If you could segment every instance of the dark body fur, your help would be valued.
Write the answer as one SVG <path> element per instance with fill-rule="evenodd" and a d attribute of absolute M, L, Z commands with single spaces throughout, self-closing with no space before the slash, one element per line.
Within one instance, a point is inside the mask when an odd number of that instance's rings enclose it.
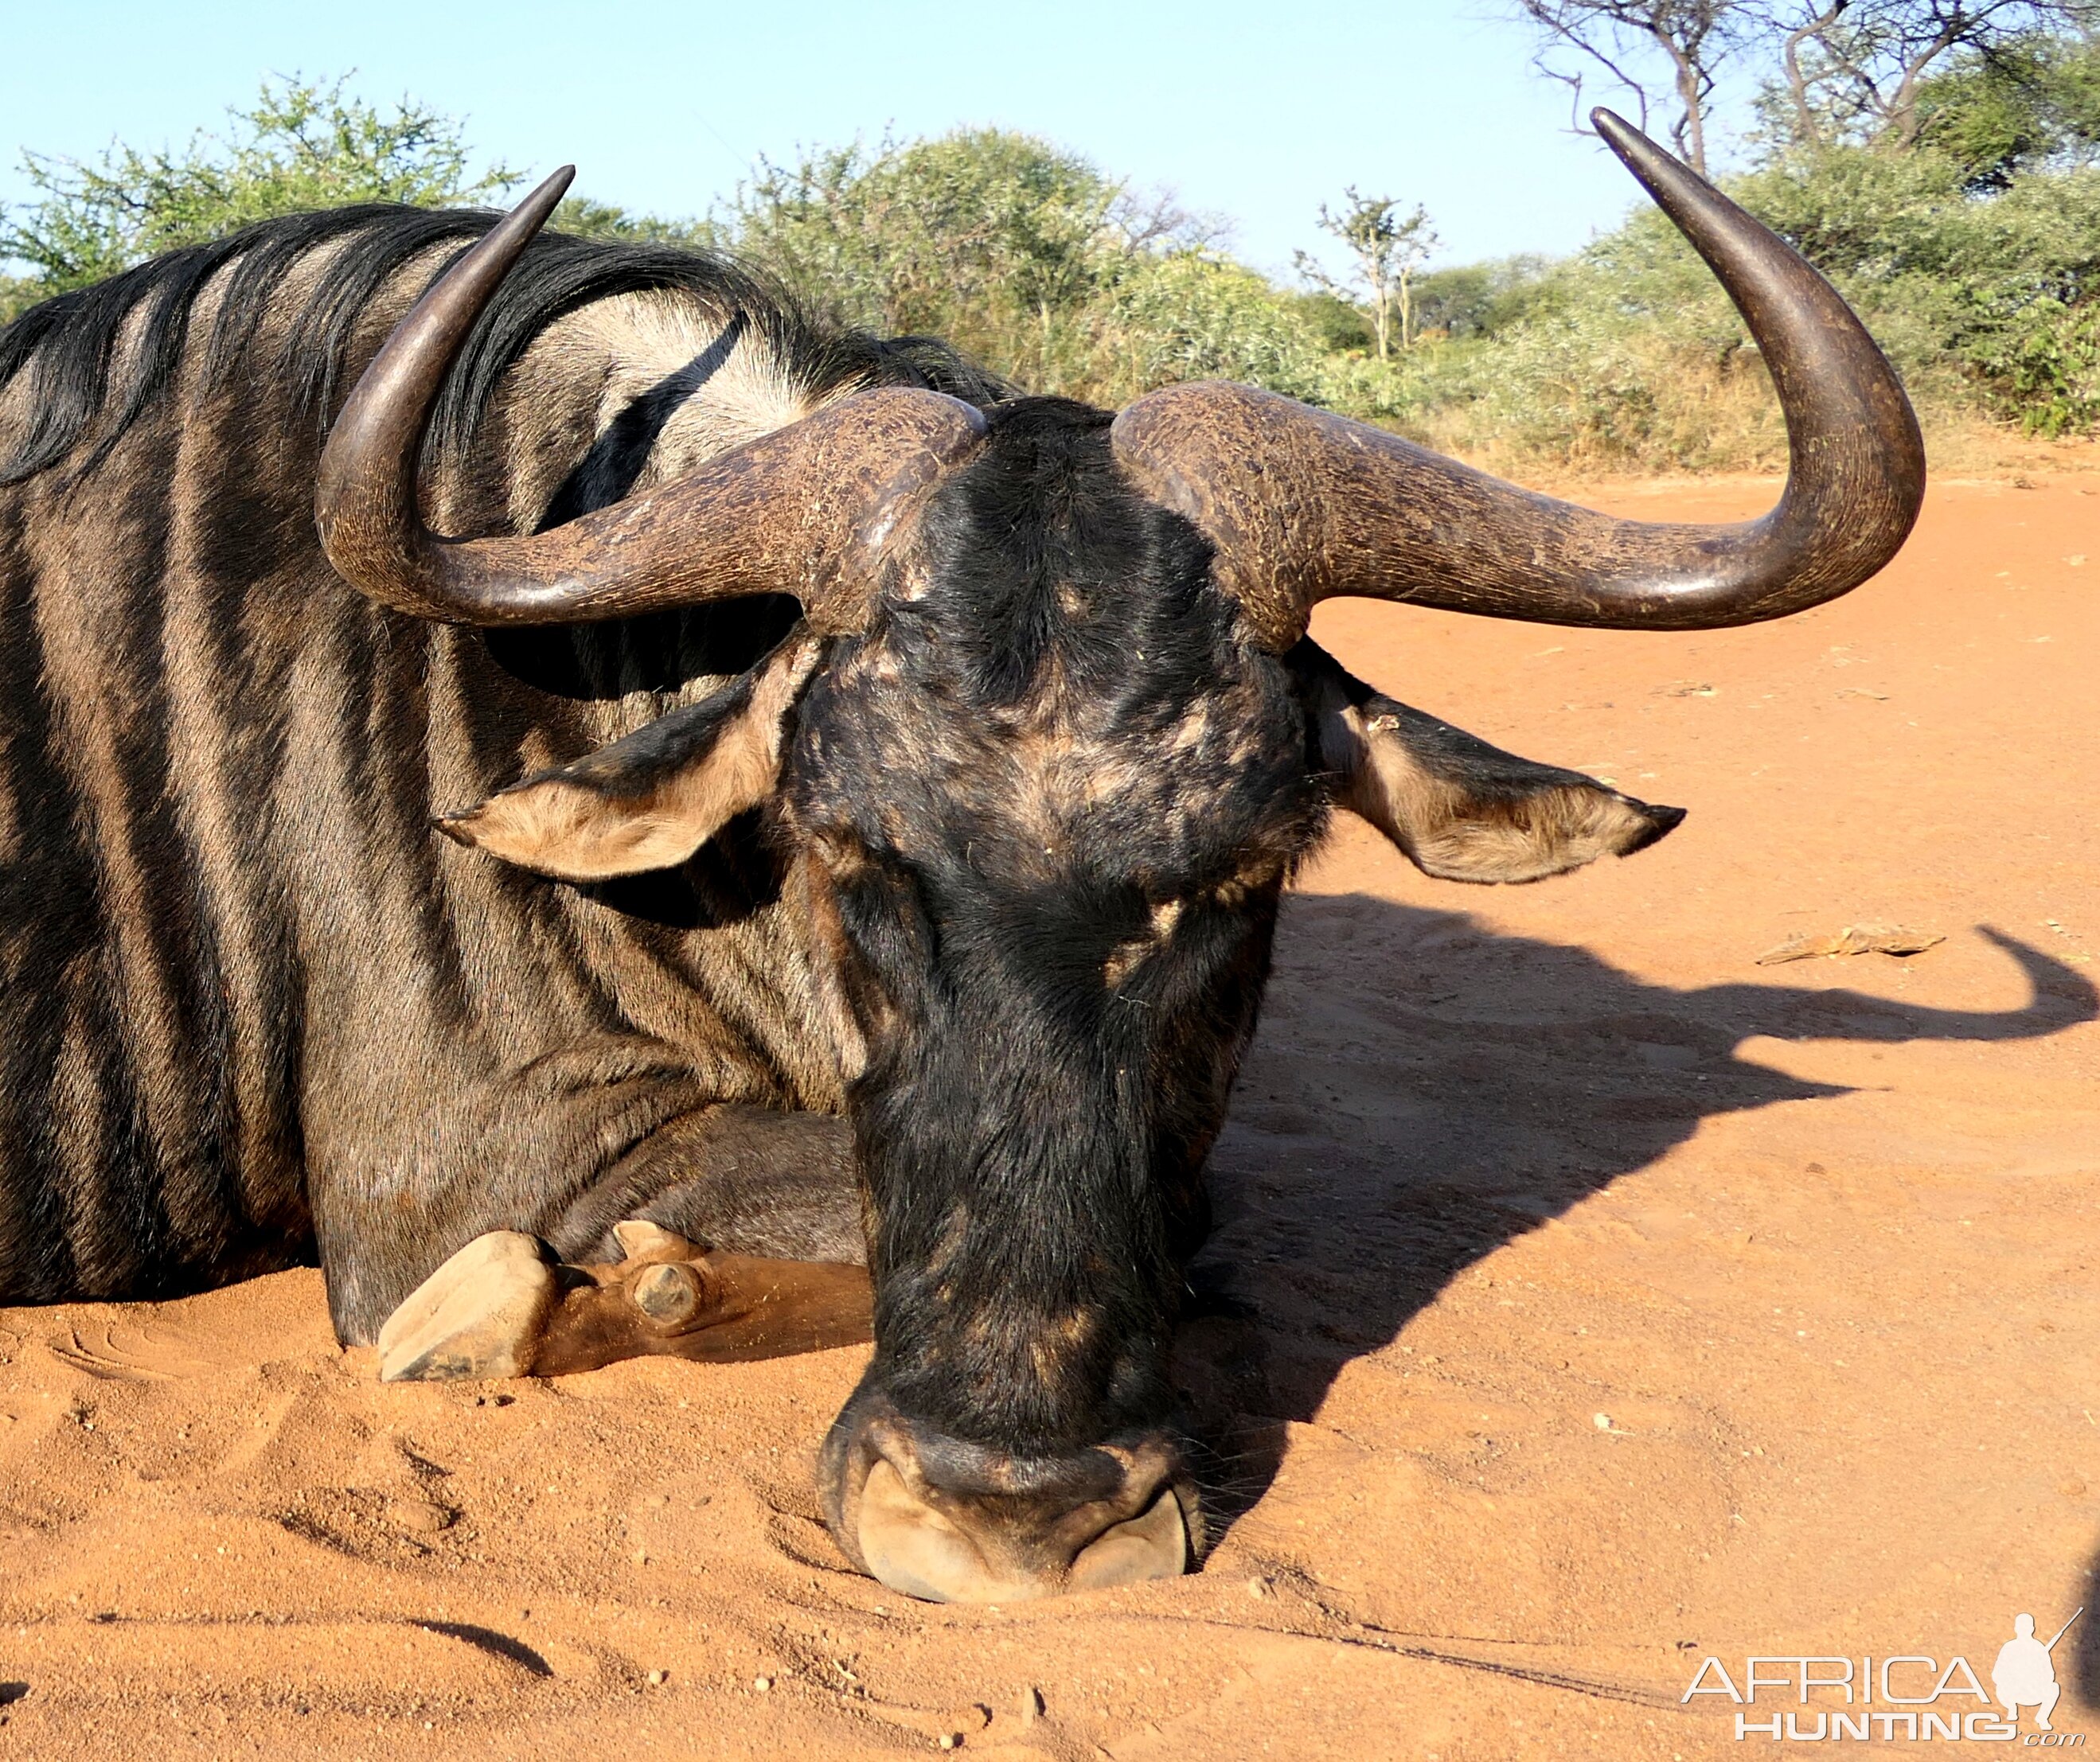
<path fill-rule="evenodd" d="M 515 1227 L 575 1257 L 667 1192 L 670 1222 L 757 1253 L 858 1252 L 840 1237 L 836 1196 L 849 1177 L 836 1002 L 794 871 L 750 816 L 678 874 L 577 888 L 516 871 L 432 835 L 430 816 L 629 733 L 750 665 L 792 621 L 792 602 L 757 602 L 611 626 L 495 635 L 423 624 L 375 607 L 338 579 L 318 548 L 311 490 L 326 416 L 415 293 L 489 217 L 368 209 L 271 223 L 38 308 L 0 336 L 0 700 L 8 707 L 0 787 L 0 1302 L 169 1294 L 320 1255 L 339 1331 L 364 1339 L 437 1258 L 479 1230 Z M 455 368 L 426 494 L 439 529 L 466 534 L 540 525 L 598 505 L 859 384 L 906 382 L 985 399 L 998 390 L 936 348 L 828 333 L 746 274 L 708 259 L 549 238 L 536 244 Z M 738 1169 L 784 1160 L 761 1141 L 783 1131 L 813 1192 L 739 1196 Z"/>

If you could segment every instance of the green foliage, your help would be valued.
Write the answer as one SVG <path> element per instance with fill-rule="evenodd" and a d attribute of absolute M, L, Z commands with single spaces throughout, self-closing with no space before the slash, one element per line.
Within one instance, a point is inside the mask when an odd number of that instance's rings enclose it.
<path fill-rule="evenodd" d="M 265 84 L 253 108 L 228 112 L 232 127 L 224 137 L 199 132 L 183 151 L 148 152 L 116 144 L 95 165 L 26 152 L 23 167 L 40 197 L 0 226 L 0 257 L 29 265 L 36 298 L 89 284 L 165 249 L 210 240 L 271 216 L 363 201 L 449 205 L 500 195 L 518 180 L 500 166 L 476 175 L 457 121 L 405 99 L 387 110 L 345 95 L 346 79 L 324 84 L 292 80 Z"/>
<path fill-rule="evenodd" d="M 1423 335 L 1440 340 L 1493 335 L 1519 321 L 1538 302 L 1546 286 L 1547 259 L 1535 255 L 1523 256 L 1429 271 L 1418 277 L 1414 289 L 1417 321 Z"/>
<path fill-rule="evenodd" d="M 1731 193 L 1831 275 L 1894 360 L 1921 405 L 1941 415 L 2005 420 L 2048 436 L 2092 431 L 2100 420 L 2100 170 L 2080 168 L 2019 173 L 1996 195 L 1976 194 L 1968 167 L 1940 151 L 1838 148 L 1791 159 L 1733 183 Z M 1514 318 L 1474 324 L 1419 358 L 1383 403 L 1388 419 L 1444 444 L 1482 454 L 1608 469 L 1745 469 L 1775 465 L 1784 458 L 1784 435 L 1754 346 L 1710 274 L 1658 214 L 1648 209 L 1580 254 L 1509 290 Z"/>
<path fill-rule="evenodd" d="M 3 326 L 44 296 L 38 283 L 28 278 L 0 276 L 0 326 Z"/>
<path fill-rule="evenodd" d="M 2023 327 L 2000 330 L 1974 341 L 1967 353 L 1970 362 L 1988 381 L 2001 410 L 2017 417 L 2027 430 L 2053 439 L 2100 429 L 2100 302 L 2089 299 L 2076 305 L 2040 304 Z"/>
<path fill-rule="evenodd" d="M 1081 156 L 1027 134 L 983 128 L 929 139 L 805 152 L 788 165 L 764 165 L 723 210 L 703 220 L 669 220 L 576 196 L 558 209 L 555 226 L 586 236 L 737 252 L 771 271 L 822 312 L 888 334 L 942 336 L 1018 385 L 1117 406 L 1159 385 L 1201 376 L 1238 379 L 1392 426 L 1437 446 L 1500 461 L 1612 469 L 1764 467 L 1783 460 L 1785 439 L 1758 354 L 1710 274 L 1657 213 L 1648 208 L 1577 255 L 1418 270 L 1407 246 L 1413 346 L 1379 350 L 1377 304 L 1338 288 L 1283 289 L 1222 251 L 1213 225 L 1133 192 Z M 1990 58 L 1955 59 L 1920 90 L 1918 140 L 1779 151 L 1730 189 L 1832 276 L 1869 324 L 1928 414 L 2005 423 L 2051 437 L 2100 430 L 2100 48 L 2040 37 Z M 501 168 L 478 175 L 457 121 L 406 103 L 383 110 L 352 97 L 341 82 L 271 86 L 221 138 L 200 134 L 179 153 L 115 147 L 94 166 L 29 156 L 38 198 L 0 224 L 0 249 L 30 272 L 0 283 L 0 317 L 168 247 L 212 237 L 271 214 L 364 199 L 451 204 L 491 197 L 517 181 Z"/>
<path fill-rule="evenodd" d="M 558 204 L 549 224 L 553 230 L 576 236 L 634 244 L 656 244 L 690 250 L 720 249 L 722 241 L 720 229 L 709 220 L 676 220 L 633 212 L 620 206 L 571 195 Z"/>
<path fill-rule="evenodd" d="M 959 131 L 935 139 L 810 152 L 789 167 L 768 164 L 738 193 L 723 228 L 728 243 L 835 318 L 890 334 L 939 335 L 1012 381 L 1035 390 L 1117 403 L 1175 378 L 1216 373 L 1312 393 L 1326 350 L 1301 302 L 1210 249 L 1206 226 L 1162 203 L 1147 206 L 1083 158 L 1028 134 L 990 129 Z"/>
<path fill-rule="evenodd" d="M 1967 400 L 2035 431 L 2058 434 L 2091 429 L 2100 412 L 2093 400 L 2093 304 L 2100 296 L 2100 170 L 2085 166 L 2013 173 L 1999 192 L 1977 193 L 1972 165 L 1930 145 L 1898 156 L 1863 149 L 1837 149 L 1804 164 L 1780 165 L 1745 182 L 1745 193 L 1763 217 L 1834 275 L 1905 372 L 1929 395 Z"/>
<path fill-rule="evenodd" d="M 986 129 L 868 152 L 858 146 L 809 156 L 791 168 L 762 162 L 758 178 L 740 189 L 732 211 L 738 248 L 774 268 L 792 285 L 823 298 L 840 319 L 893 333 L 953 332 L 996 307 L 1060 311 L 1078 303 L 1095 278 L 1116 188 L 1083 160 L 1026 136 Z"/>
<path fill-rule="evenodd" d="M 1970 56 L 1921 85 L 1918 99 L 1921 142 L 1958 165 L 1969 187 L 1978 193 L 2005 190 L 2019 174 L 2089 161 L 2100 141 L 2100 43 L 2036 37 L 2013 43 L 1988 56 Z"/>
<path fill-rule="evenodd" d="M 2047 437 L 2100 431 L 2100 51 L 2087 42 L 2036 39 L 1990 58 L 1959 59 L 1921 89 L 1919 140 L 1788 150 L 1730 184 L 1731 193 L 1833 279 L 1895 363 L 1923 412 L 1941 421 L 2005 422 Z M 1424 277 L 1424 323 L 1448 336 L 1376 399 L 1376 413 L 1437 443 L 1515 460 L 1614 468 L 1740 468 L 1776 465 L 1785 440 L 1754 347 L 1712 277 L 1659 214 L 1647 209 L 1567 262 L 1521 265 L 1494 285 L 1481 265 Z"/>
<path fill-rule="evenodd" d="M 1552 266 L 1520 284 L 1507 319 L 1414 351 L 1372 413 L 1437 446 L 1518 465 L 1538 460 L 1593 469 L 1731 469 L 1761 466 L 1784 456 L 1784 435 L 1754 351 L 1708 272 L 1666 227 L 1644 214 L 1575 259 Z"/>
<path fill-rule="evenodd" d="M 1117 283 L 1110 297 L 1105 335 L 1114 361 L 1113 403 L 1162 385 L 1196 378 L 1224 378 L 1253 383 L 1303 399 L 1321 401 L 1328 389 L 1328 357 L 1317 331 L 1295 303 L 1281 297 L 1267 280 L 1237 264 L 1200 251 L 1180 251 L 1137 262 Z"/>
<path fill-rule="evenodd" d="M 983 129 L 930 140 L 808 154 L 792 166 L 763 166 L 710 236 L 760 261 L 838 318 L 887 332 L 942 335 L 1021 385 L 1117 404 L 1172 380 L 1209 376 L 1238 378 L 1391 425 L 1440 446 L 1508 461 L 1611 469 L 1760 469 L 1783 461 L 1785 438 L 1759 357 L 1714 278 L 1659 214 L 1646 208 L 1586 250 L 1560 263 L 1529 258 L 1418 273 L 1410 290 L 1419 342 L 1379 359 L 1376 309 L 1332 287 L 1294 293 L 1233 261 L 1182 218 L 1141 212 L 1123 187 L 1085 160 L 1030 136 Z M 2015 58 L 1954 62 L 1920 93 L 1921 142 L 1913 148 L 1847 146 L 1781 156 L 1731 186 L 1738 197 L 1830 274 L 1868 321 L 1929 412 L 2014 422 L 2046 435 L 2091 432 L 2100 419 L 2100 173 L 2085 164 L 2100 131 L 2100 59 L 2083 44 L 2040 41 Z"/>
<path fill-rule="evenodd" d="M 1311 327 L 1322 350 L 1336 355 L 1370 352 L 1375 349 L 1375 332 L 1372 319 L 1361 307 L 1342 295 L 1317 288 L 1296 295 L 1295 303 L 1299 313 Z"/>

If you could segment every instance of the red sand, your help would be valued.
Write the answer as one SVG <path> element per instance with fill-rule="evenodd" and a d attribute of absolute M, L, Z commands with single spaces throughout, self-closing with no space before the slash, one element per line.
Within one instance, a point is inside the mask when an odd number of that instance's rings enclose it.
<path fill-rule="evenodd" d="M 1742 1755 L 1724 1699 L 1679 1700 L 1704 1655 L 1964 1654 L 1983 1674 L 2023 1610 L 2048 1634 L 2093 1591 L 2100 1471 L 2100 1035 L 2088 985 L 2098 980 L 2100 478 L 1934 488 L 1921 532 L 1886 577 L 1841 604 L 1775 627 L 1686 638 L 1568 632 L 1343 602 L 1322 612 L 1321 639 L 1379 685 L 1529 756 L 1579 765 L 1693 814 L 1655 852 L 1538 888 L 1473 891 L 1427 881 L 1351 822 L 1290 905 L 1264 1027 L 1217 1161 L 1224 1259 L 1260 1330 L 1207 1325 L 1194 1355 L 1244 1410 L 1230 1526 L 1202 1572 L 1182 1580 L 997 1611 L 920 1606 L 846 1571 L 815 1517 L 810 1461 L 862 1352 L 730 1368 L 642 1362 L 549 1385 L 382 1388 L 369 1355 L 333 1347 L 316 1273 L 296 1271 L 187 1302 L 0 1313 L 0 1756 L 360 1758 L 854 1755 L 963 1748 L 1006 1759 Z M 1927 954 L 1754 965 L 1775 944 L 1871 919 L 1943 932 Z M 2100 1729 L 2100 1610 L 2058 1647 L 2060 1729 Z M 1617 510 L 1679 518 L 1754 511 L 1768 485 L 1617 491 Z M 2038 991 L 1976 926 L 1992 926 L 2047 957 Z M 1266 1366 L 1211 1363 L 1253 1340 Z"/>

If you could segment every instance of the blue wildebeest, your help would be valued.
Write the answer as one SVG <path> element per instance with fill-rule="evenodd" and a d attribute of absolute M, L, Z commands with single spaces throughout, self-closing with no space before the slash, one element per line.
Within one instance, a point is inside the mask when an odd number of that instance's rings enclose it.
<path fill-rule="evenodd" d="M 1214 382 L 1159 390 L 1116 414 L 1007 389 L 938 344 L 843 333 L 730 263 L 538 233 L 567 181 L 558 174 L 508 218 L 364 207 L 268 222 L 43 304 L 0 336 L 0 584 L 5 584 L 0 1302 L 162 1295 L 317 1257 L 340 1337 L 377 1345 L 388 1378 L 551 1374 L 646 1351 L 728 1359 L 868 1337 L 874 1354 L 822 1454 L 822 1497 L 840 1546 L 883 1582 L 926 1597 L 1011 1599 L 1183 1570 L 1203 1528 L 1166 1358 L 1186 1265 L 1207 1228 L 1202 1174 L 1263 993 L 1281 889 L 1338 806 L 1365 816 L 1432 875 L 1524 882 L 1648 844 L 1679 818 L 1573 773 L 1515 759 L 1361 684 L 1305 636 L 1317 601 L 1351 594 L 1559 624 L 1681 632 L 1777 617 L 1845 593 L 1895 553 L 1920 505 L 1922 454 L 1901 389 L 1841 299 L 1786 247 L 1642 136 L 1605 116 L 1606 137 L 1710 264 L 1756 334 L 1790 425 L 1791 476 L 1774 512 L 1743 526 L 1641 525 L 1526 493 L 1371 429 L 1264 392 Z"/>

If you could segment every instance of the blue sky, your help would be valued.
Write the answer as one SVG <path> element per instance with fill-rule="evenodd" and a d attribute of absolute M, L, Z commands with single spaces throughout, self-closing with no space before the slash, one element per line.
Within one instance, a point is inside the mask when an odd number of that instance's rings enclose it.
<path fill-rule="evenodd" d="M 469 137 L 483 154 L 536 172 L 573 159 L 581 193 L 664 214 L 697 214 L 730 191 L 759 153 L 780 159 L 797 147 L 991 122 L 1044 134 L 1141 186 L 1171 185 L 1185 205 L 1229 217 L 1240 255 L 1275 272 L 1287 270 L 1294 247 L 1315 245 L 1314 211 L 1350 183 L 1427 205 L 1451 263 L 1523 251 L 1565 253 L 1617 221 L 1635 200 L 1631 181 L 1593 142 L 1568 134 L 1565 96 L 1529 68 L 1529 38 L 1480 4 L 1153 4 L 1082 0 L 1059 6 L 793 3 L 456 4 L 359 0 L 346 6 L 72 0 L 67 5 L 11 6 L 0 75 L 0 204 L 23 199 L 19 149 L 93 156 L 116 137 L 143 148 L 181 143 L 274 73 L 331 75 L 355 68 L 355 89 L 370 98 L 414 97 L 469 119 Z"/>

